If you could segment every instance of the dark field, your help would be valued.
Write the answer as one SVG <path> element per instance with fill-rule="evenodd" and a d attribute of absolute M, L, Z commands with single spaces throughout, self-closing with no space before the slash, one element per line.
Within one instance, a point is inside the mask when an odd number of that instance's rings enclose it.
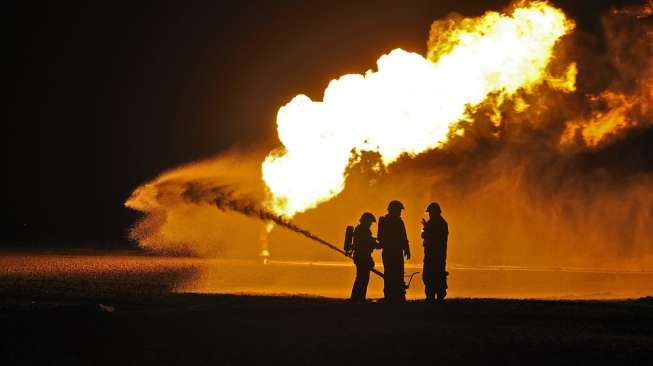
<path fill-rule="evenodd" d="M 380 303 L 350 304 L 335 298 L 303 296 L 267 296 L 177 293 L 203 277 L 195 261 L 182 259 L 157 259 L 135 256 L 82 259 L 78 256 L 14 256 L 0 256 L 0 311 L 2 364 L 135 364 L 287 365 L 292 364 L 516 364 L 653 364 L 653 298 L 601 301 L 593 300 L 529 300 L 452 298 L 443 304 L 427 304 L 417 300 L 398 306 Z M 259 278 L 259 284 L 270 285 L 270 279 Z"/>

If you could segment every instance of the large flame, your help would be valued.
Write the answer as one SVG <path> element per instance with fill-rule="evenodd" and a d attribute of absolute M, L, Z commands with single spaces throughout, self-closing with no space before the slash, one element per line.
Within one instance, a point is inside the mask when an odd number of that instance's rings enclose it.
<path fill-rule="evenodd" d="M 561 11 L 544 2 L 530 2 L 514 8 L 509 15 L 490 11 L 481 17 L 449 22 L 446 30 L 433 29 L 439 34 L 432 35 L 427 58 L 398 48 L 377 59 L 378 71 L 346 75 L 331 81 L 325 91 L 323 101 L 313 101 L 305 95 L 298 95 L 277 112 L 278 136 L 284 147 L 269 154 L 262 166 L 263 178 L 270 191 L 269 206 L 279 214 L 291 216 L 332 198 L 343 190 L 348 166 L 352 163 L 353 152 L 369 151 L 378 152 L 386 166 L 403 154 L 415 155 L 440 146 L 446 142 L 450 131 L 456 124 L 469 118 L 468 112 L 491 96 L 510 97 L 521 89 L 528 89 L 549 79 L 551 87 L 572 91 L 575 78 L 575 66 L 568 68 L 568 81 L 552 77 L 545 71 L 552 58 L 552 50 L 557 41 L 575 26 Z"/>
<path fill-rule="evenodd" d="M 586 119 L 580 119 L 569 121 L 561 137 L 561 146 L 572 145 L 578 135 L 587 146 L 595 147 L 609 136 L 637 123 L 628 117 L 629 111 L 638 104 L 636 99 L 623 94 L 617 93 L 611 91 L 607 91 L 598 96 L 591 96 L 590 100 L 596 104 L 605 103 L 608 107 L 606 112 L 599 110 L 593 111 L 591 116 Z"/>
<path fill-rule="evenodd" d="M 563 147 L 573 145 L 579 138 L 587 147 L 596 147 L 613 136 L 618 135 L 620 131 L 642 124 L 642 121 L 653 121 L 653 59 L 649 61 L 648 69 L 641 73 L 641 78 L 638 88 L 632 93 L 615 92 L 610 90 L 604 91 L 600 95 L 590 96 L 589 100 L 596 105 L 589 116 L 583 117 L 569 121 L 566 126 L 560 142 Z M 653 34 L 648 37 L 653 41 Z"/>

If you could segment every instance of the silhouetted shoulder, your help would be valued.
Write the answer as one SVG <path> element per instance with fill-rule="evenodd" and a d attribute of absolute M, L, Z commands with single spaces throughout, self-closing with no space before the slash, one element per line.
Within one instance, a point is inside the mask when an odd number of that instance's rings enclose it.
<path fill-rule="evenodd" d="M 448 228 L 448 224 L 444 217 L 440 216 L 440 224 L 444 232 L 448 234 L 449 232 Z"/>

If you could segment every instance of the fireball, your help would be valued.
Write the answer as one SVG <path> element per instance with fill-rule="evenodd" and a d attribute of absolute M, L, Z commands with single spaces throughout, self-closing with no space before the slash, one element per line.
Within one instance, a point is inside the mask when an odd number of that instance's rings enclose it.
<path fill-rule="evenodd" d="M 468 18 L 457 22 L 450 20 L 446 27 L 433 26 L 427 57 L 397 48 L 378 58 L 376 71 L 342 76 L 330 82 L 321 101 L 314 101 L 305 95 L 298 95 L 277 112 L 278 137 L 283 146 L 269 154 L 262 165 L 262 176 L 270 194 L 266 205 L 276 213 L 288 217 L 314 207 L 336 196 L 344 189 L 347 167 L 356 162 L 356 152 L 368 151 L 379 153 L 384 165 L 390 165 L 405 153 L 412 156 L 444 146 L 451 132 L 460 133 L 474 108 L 495 95 L 498 101 L 513 97 L 520 90 L 528 91 L 544 82 L 561 91 L 574 91 L 576 65 L 569 65 L 563 78 L 554 78 L 547 71 L 556 43 L 575 26 L 561 10 L 538 0 L 515 7 L 508 13 L 489 12 L 479 18 Z"/>

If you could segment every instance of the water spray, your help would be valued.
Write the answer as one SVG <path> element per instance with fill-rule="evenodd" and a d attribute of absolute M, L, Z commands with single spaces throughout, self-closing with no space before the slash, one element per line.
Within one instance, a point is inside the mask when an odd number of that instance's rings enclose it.
<path fill-rule="evenodd" d="M 278 225 L 301 235 L 330 249 L 339 253 L 348 258 L 352 259 L 344 250 L 313 234 L 307 230 L 299 227 L 291 222 L 287 219 L 261 207 L 251 200 L 240 197 L 236 197 L 234 192 L 230 190 L 225 190 L 219 189 L 214 191 L 216 195 L 214 202 L 217 208 L 223 211 L 235 211 L 250 217 L 257 218 L 266 222 L 273 222 Z M 371 271 L 383 279 L 383 273 L 373 268 Z"/>
<path fill-rule="evenodd" d="M 207 187 L 197 182 L 188 182 L 181 196 L 194 203 L 208 202 L 213 204 L 219 209 L 223 211 L 234 211 L 249 217 L 260 219 L 266 223 L 266 227 L 270 228 L 270 223 L 273 223 L 303 236 L 328 248 L 341 254 L 351 260 L 353 258 L 346 251 L 331 243 L 313 234 L 307 230 L 299 227 L 287 219 L 264 208 L 259 205 L 253 200 L 249 198 L 240 196 L 233 189 L 228 186 L 221 186 Z M 413 277 L 420 272 L 415 272 L 404 277 L 409 277 L 409 281 L 405 286 L 406 289 L 410 287 Z M 383 279 L 385 274 L 374 268 L 370 271 Z M 270 255 L 266 248 L 267 255 Z"/>

